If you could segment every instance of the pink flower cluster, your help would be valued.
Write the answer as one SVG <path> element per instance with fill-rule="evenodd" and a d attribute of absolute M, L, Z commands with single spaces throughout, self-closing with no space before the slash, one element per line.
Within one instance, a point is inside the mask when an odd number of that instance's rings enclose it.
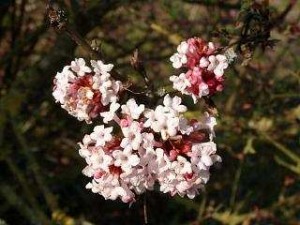
<path fill-rule="evenodd" d="M 110 114 L 110 118 L 107 122 L 114 124 L 120 127 L 121 131 L 120 135 L 113 134 L 113 127 L 96 126 L 91 134 L 85 136 L 80 146 L 79 154 L 86 160 L 87 166 L 82 172 L 93 180 L 86 186 L 93 191 L 92 192 L 101 194 L 105 199 L 114 200 L 118 198 L 127 203 L 135 201 L 135 195 L 140 194 L 148 190 L 153 190 L 156 183 L 160 185 L 160 191 L 173 195 L 177 194 L 181 196 L 187 195 L 190 198 L 194 198 L 198 192 L 209 179 L 209 169 L 213 164 L 221 159 L 216 153 L 216 145 L 212 141 L 213 135 L 213 127 L 216 123 L 215 118 L 211 117 L 207 114 L 201 121 L 192 120 L 188 120 L 181 114 L 186 111 L 186 107 L 181 104 L 181 98 L 176 96 L 172 99 L 168 94 L 164 98 L 163 105 L 158 105 L 154 110 L 148 109 L 143 105 L 138 105 L 134 99 L 130 99 L 123 105 L 116 105 L 109 111 L 104 113 Z"/>
<path fill-rule="evenodd" d="M 119 96 L 123 88 L 122 83 L 112 78 L 110 73 L 113 68 L 113 64 L 105 64 L 100 60 L 90 62 L 91 66 L 87 65 L 84 59 L 80 58 L 73 61 L 55 76 L 53 94 L 56 101 L 69 113 L 81 121 L 92 123 L 92 118 L 102 117 L 103 124 L 95 126 L 92 133 L 85 135 L 80 145 L 79 153 L 85 160 L 87 165 L 82 172 L 92 180 L 85 186 L 93 192 L 101 195 L 106 199 L 114 200 L 119 198 L 126 203 L 133 203 L 138 195 L 148 190 L 153 190 L 157 185 L 161 192 L 194 198 L 209 179 L 210 175 L 209 170 L 214 163 L 222 160 L 216 153 L 217 149 L 213 141 L 216 119 L 207 113 L 200 119 L 188 119 L 183 115 L 187 110 L 180 97 L 166 94 L 163 99 L 155 99 L 163 102 L 153 108 L 148 108 L 143 104 L 139 104 L 132 98 L 128 99 L 127 95 Z M 230 60 L 223 55 L 215 54 L 215 46 L 211 43 L 206 43 L 198 38 L 191 38 L 186 42 L 182 42 L 178 47 L 178 52 L 171 57 L 174 67 L 187 69 L 186 73 L 171 77 L 175 89 L 192 96 L 195 101 L 202 96 L 210 95 L 223 88 L 223 72 L 227 67 Z"/>
<path fill-rule="evenodd" d="M 73 60 L 70 65 L 64 67 L 62 72 L 56 74 L 54 81 L 54 85 L 53 96 L 69 114 L 76 117 L 80 121 L 84 120 L 90 124 L 92 118 L 99 116 L 99 113 L 105 111 L 110 103 L 116 102 L 118 99 L 118 92 L 122 89 L 122 85 L 120 81 L 116 81 L 112 79 L 109 73 L 113 68 L 112 64 L 105 65 L 101 60 L 97 61 L 91 60 L 92 68 L 87 65 L 83 58 Z"/>
<path fill-rule="evenodd" d="M 191 38 L 186 41 L 181 42 L 181 43 L 177 48 L 177 53 L 173 54 L 170 59 L 174 68 L 178 69 L 183 67 L 186 71 L 178 76 L 171 76 L 170 79 L 173 83 L 173 88 L 179 91 L 184 94 L 193 96 L 194 102 L 203 96 L 210 96 L 218 92 L 223 90 L 224 76 L 223 78 L 224 71 L 228 66 L 228 64 L 231 60 L 224 55 L 216 53 L 216 48 L 212 42 L 207 43 L 203 40 L 199 38 Z"/>

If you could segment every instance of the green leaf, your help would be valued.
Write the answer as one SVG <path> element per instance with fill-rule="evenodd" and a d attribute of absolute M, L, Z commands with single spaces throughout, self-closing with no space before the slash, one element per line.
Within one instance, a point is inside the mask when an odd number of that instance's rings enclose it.
<path fill-rule="evenodd" d="M 251 137 L 247 139 L 247 142 L 243 150 L 243 153 L 246 154 L 256 154 L 256 151 L 253 146 L 253 142 L 254 138 L 252 137 Z"/>

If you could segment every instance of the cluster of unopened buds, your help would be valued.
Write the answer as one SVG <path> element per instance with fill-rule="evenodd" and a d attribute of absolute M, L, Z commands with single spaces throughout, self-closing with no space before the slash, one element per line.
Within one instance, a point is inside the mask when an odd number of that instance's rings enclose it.
<path fill-rule="evenodd" d="M 92 179 L 86 187 L 108 199 L 114 200 L 120 198 L 123 202 L 130 203 L 134 202 L 137 195 L 141 194 L 148 190 L 152 190 L 158 187 L 161 192 L 194 198 L 204 186 L 210 176 L 209 169 L 216 162 L 220 162 L 221 158 L 216 153 L 217 148 L 213 140 L 215 134 L 213 129 L 216 124 L 216 119 L 207 113 L 197 119 L 188 119 L 183 115 L 187 110 L 180 97 L 167 94 L 161 99 L 162 103 L 150 109 L 146 105 L 137 103 L 134 98 L 122 99 L 124 89 L 122 83 L 112 78 L 110 73 L 113 68 L 112 64 L 105 64 L 100 60 L 90 62 L 91 67 L 81 58 L 75 60 L 55 76 L 53 96 L 62 107 L 79 120 L 84 120 L 90 124 L 95 117 L 101 117 L 104 124 L 95 126 L 92 133 L 85 135 L 80 145 L 79 153 L 85 160 L 87 165 L 82 172 Z M 212 43 L 207 44 L 202 40 L 195 37 L 178 45 L 178 52 L 170 58 L 175 68 L 185 67 L 189 70 L 176 77 L 172 75 L 171 79 L 174 83 L 174 88 L 185 94 L 190 94 L 195 99 L 220 91 L 223 87 L 223 70 L 227 68 L 229 61 L 224 55 L 214 55 L 215 49 Z"/>

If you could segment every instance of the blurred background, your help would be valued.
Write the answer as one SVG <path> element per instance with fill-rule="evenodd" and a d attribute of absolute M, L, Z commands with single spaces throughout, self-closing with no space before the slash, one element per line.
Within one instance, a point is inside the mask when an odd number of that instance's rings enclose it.
<path fill-rule="evenodd" d="M 225 90 L 213 97 L 219 112 L 218 125 L 216 129 L 218 150 L 224 161 L 219 167 L 212 169 L 212 176 L 204 191 L 194 200 L 160 194 L 157 190 L 148 194 L 148 214 L 149 224 L 198 225 L 238 224 L 247 225 L 300 224 L 300 151 L 299 147 L 300 99 L 300 3 L 295 0 L 289 1 L 272 0 L 268 1 L 168 0 L 66 0 L 57 2 L 64 9 L 70 25 L 94 47 L 99 47 L 107 61 L 115 64 L 118 71 L 134 83 L 142 83 L 130 65 L 130 59 L 134 50 L 138 48 L 150 77 L 155 87 L 170 88 L 169 76 L 175 73 L 168 59 L 176 50 L 177 43 L 194 35 L 227 46 L 231 44 L 238 54 L 238 59 L 226 72 Z M 142 198 L 130 207 L 120 202 L 105 201 L 102 197 L 84 189 L 88 179 L 81 172 L 85 164 L 84 160 L 79 156 L 77 143 L 93 126 L 77 121 L 55 103 L 52 96 L 53 76 L 76 57 L 90 58 L 89 54 L 79 47 L 62 31 L 58 33 L 52 29 L 46 19 L 46 1 L 36 0 L 0 0 L 0 188 L 0 224 L 52 224 L 73 225 L 77 224 L 118 225 L 127 225 L 143 224 L 143 203 Z M 202 103 L 193 108 L 190 97 L 185 97 L 186 104 L 191 106 L 190 116 L 197 117 L 203 109 Z"/>

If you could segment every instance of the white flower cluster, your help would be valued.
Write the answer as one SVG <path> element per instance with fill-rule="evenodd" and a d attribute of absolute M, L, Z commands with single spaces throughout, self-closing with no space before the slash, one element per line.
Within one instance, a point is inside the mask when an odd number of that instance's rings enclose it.
<path fill-rule="evenodd" d="M 177 69 L 181 68 L 184 65 L 188 62 L 187 55 L 189 46 L 187 42 L 182 42 L 178 45 L 177 50 L 176 54 L 175 52 L 170 58 L 171 63 L 172 61 L 172 66 Z"/>
<path fill-rule="evenodd" d="M 207 114 L 202 121 L 190 121 L 183 117 L 182 113 L 186 112 L 186 106 L 181 104 L 181 98 L 176 96 L 173 98 L 166 94 L 162 105 L 158 105 L 155 110 L 148 109 L 143 105 L 138 105 L 134 99 L 129 99 L 124 105 L 112 104 L 109 111 L 104 113 L 106 117 L 106 122 L 115 121 L 117 125 L 121 128 L 122 134 L 118 136 L 113 134 L 113 127 L 96 126 L 91 134 L 85 136 L 80 146 L 79 154 L 86 159 L 87 166 L 82 172 L 87 176 L 92 177 L 92 181 L 87 186 L 92 192 L 101 194 L 105 199 L 114 200 L 118 198 L 127 203 L 135 201 L 135 195 L 140 194 L 148 190 L 153 190 L 155 183 L 159 184 L 161 192 L 173 195 L 178 194 L 182 197 L 186 195 L 190 198 L 194 198 L 198 192 L 209 179 L 209 169 L 212 164 L 222 159 L 216 153 L 216 144 L 212 142 L 215 119 Z"/>
<path fill-rule="evenodd" d="M 155 110 L 149 110 L 144 114 L 147 119 L 144 125 L 146 127 L 150 127 L 155 132 L 160 133 L 163 140 L 167 140 L 168 138 L 176 135 L 180 130 L 184 134 L 191 133 L 192 127 L 188 126 L 185 118 L 180 114 L 187 111 L 187 107 L 181 104 L 181 98 L 176 96 L 172 99 L 169 95 L 166 95 L 163 102 L 164 105 L 157 106 Z"/>
<path fill-rule="evenodd" d="M 223 76 L 224 72 L 224 68 L 225 70 L 228 66 L 228 62 L 226 56 L 219 54 L 217 55 L 211 55 L 208 57 L 202 57 L 199 62 L 199 67 L 201 68 L 205 68 L 209 71 L 213 71 L 214 75 L 215 73 L 216 78 Z"/>
<path fill-rule="evenodd" d="M 102 112 L 106 110 L 108 105 L 117 101 L 119 92 L 122 88 L 122 85 L 120 81 L 116 81 L 110 77 L 110 72 L 114 66 L 111 64 L 105 64 L 100 60 L 97 61 L 91 60 L 91 67 L 87 66 L 85 60 L 81 58 L 73 60 L 70 65 L 64 67 L 62 72 L 58 72 L 55 77 L 53 95 L 56 101 L 60 103 L 62 108 L 64 108 L 67 112 L 81 121 L 84 120 L 89 123 L 94 118 L 98 116 Z"/>

